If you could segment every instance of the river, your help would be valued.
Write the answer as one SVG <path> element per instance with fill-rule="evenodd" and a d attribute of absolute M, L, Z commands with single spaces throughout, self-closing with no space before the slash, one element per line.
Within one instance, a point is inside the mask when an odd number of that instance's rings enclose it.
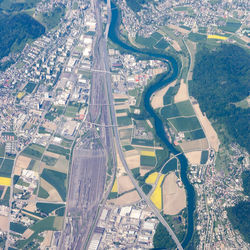
<path fill-rule="evenodd" d="M 166 77 L 163 81 L 159 81 L 148 88 L 145 94 L 144 104 L 146 109 L 149 114 L 154 120 L 156 133 L 159 137 L 165 144 L 171 153 L 175 155 L 180 153 L 167 139 L 162 120 L 161 120 L 153 109 L 150 103 L 150 98 L 154 92 L 160 89 L 170 83 L 176 79 L 179 73 L 178 64 L 176 60 L 171 56 L 155 53 L 150 52 L 138 49 L 127 44 L 120 40 L 119 35 L 119 27 L 120 21 L 119 12 L 115 5 L 112 2 L 111 6 L 112 10 L 112 17 L 108 37 L 114 44 L 118 45 L 129 53 L 130 52 L 139 54 L 146 55 L 151 58 L 161 60 L 168 64 L 168 67 L 171 72 L 166 80 Z M 187 194 L 187 209 L 188 219 L 187 232 L 184 239 L 182 243 L 184 249 L 188 244 L 192 238 L 194 227 L 194 213 L 196 205 L 195 198 L 195 192 L 193 187 L 190 183 L 187 177 L 188 163 L 186 158 L 183 153 L 177 156 L 179 160 L 181 167 L 180 175 Z"/>

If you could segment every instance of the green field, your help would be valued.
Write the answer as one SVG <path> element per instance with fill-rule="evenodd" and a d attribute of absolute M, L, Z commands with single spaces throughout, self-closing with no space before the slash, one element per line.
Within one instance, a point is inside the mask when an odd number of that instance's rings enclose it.
<path fill-rule="evenodd" d="M 24 90 L 28 93 L 32 93 L 35 88 L 37 85 L 35 83 L 31 82 L 29 82 L 29 84 L 28 82 L 24 88 Z"/>
<path fill-rule="evenodd" d="M 76 117 L 76 115 L 79 111 L 79 107 L 75 106 L 67 106 L 66 110 L 64 114 L 64 115 L 68 117 L 73 117 L 71 118 Z"/>
<path fill-rule="evenodd" d="M 119 127 L 127 126 L 132 125 L 132 121 L 130 117 L 126 116 L 121 116 L 123 117 L 117 117 L 117 122 Z"/>
<path fill-rule="evenodd" d="M 131 139 L 132 132 L 132 128 L 130 129 L 120 129 L 119 131 L 119 135 L 120 139 Z"/>
<path fill-rule="evenodd" d="M 135 179 L 140 176 L 140 168 L 139 167 L 137 168 L 131 169 L 131 171 Z"/>
<path fill-rule="evenodd" d="M 128 98 L 117 98 L 113 100 L 116 102 L 114 103 L 121 103 L 129 101 L 128 100 Z"/>
<path fill-rule="evenodd" d="M 53 211 L 63 206 L 65 206 L 64 204 L 50 203 L 39 203 L 39 201 L 36 205 L 37 209 L 42 213 L 44 213 L 48 215 Z"/>
<path fill-rule="evenodd" d="M 171 171 L 177 170 L 177 160 L 178 159 L 174 158 L 170 160 L 164 167 L 161 172 L 162 174 L 166 174 Z"/>
<path fill-rule="evenodd" d="M 40 186 L 39 188 L 38 197 L 45 199 L 49 197 L 49 194 L 45 189 Z"/>
<path fill-rule="evenodd" d="M 172 103 L 173 101 L 174 96 L 175 92 L 175 88 L 174 87 L 170 87 L 166 93 L 163 98 L 163 103 L 164 105 L 168 105 Z"/>
<path fill-rule="evenodd" d="M 2 164 L 2 165 L 0 169 L 0 176 L 7 177 L 11 177 L 12 170 L 14 162 L 14 160 L 9 159 L 5 159 Z"/>
<path fill-rule="evenodd" d="M 44 146 L 32 143 L 33 144 L 31 144 L 23 150 L 21 154 L 34 159 L 40 160 L 45 149 L 45 147 Z"/>
<path fill-rule="evenodd" d="M 155 40 L 159 40 L 163 38 L 162 34 L 159 33 L 159 32 L 156 32 L 152 33 L 151 37 L 155 39 Z"/>
<path fill-rule="evenodd" d="M 151 191 L 152 187 L 152 185 L 146 183 L 142 185 L 142 189 L 145 194 L 147 194 Z"/>
<path fill-rule="evenodd" d="M 67 175 L 64 173 L 63 173 L 56 171 L 48 169 L 43 169 L 43 171 L 41 175 L 41 177 L 53 186 L 55 187 L 55 188 L 58 192 L 64 202 L 66 199 L 66 185 Z"/>
<path fill-rule="evenodd" d="M 10 206 L 9 205 L 10 191 L 10 187 L 8 187 L 4 197 L 1 201 L 0 199 L 0 205 Z"/>
<path fill-rule="evenodd" d="M 237 31 L 241 26 L 241 23 L 239 22 L 229 22 L 231 21 L 227 22 L 225 26 L 220 26 L 219 28 L 223 31 L 227 32 L 231 32 L 233 33 Z"/>
<path fill-rule="evenodd" d="M 206 34 L 207 32 L 207 27 L 198 27 L 198 29 L 199 33 L 203 33 Z"/>
<path fill-rule="evenodd" d="M 162 39 L 154 45 L 155 48 L 163 50 L 167 48 L 169 45 L 169 44 L 166 40 Z"/>
<path fill-rule="evenodd" d="M 181 116 L 191 116 L 195 115 L 193 108 L 190 102 L 191 101 L 185 101 L 170 105 L 169 105 L 161 109 L 161 115 L 165 118 L 169 118 Z"/>
<path fill-rule="evenodd" d="M 143 139 L 139 139 L 133 138 L 131 144 L 133 145 L 142 146 L 146 146 L 153 147 L 154 145 L 154 141 L 152 140 Z"/>
<path fill-rule="evenodd" d="M 57 159 L 53 157 L 49 156 L 43 156 L 42 161 L 43 162 L 47 163 L 46 164 L 46 165 L 51 166 L 55 166 L 55 165 L 57 161 Z"/>
<path fill-rule="evenodd" d="M 206 151 L 202 151 L 200 164 L 206 164 L 206 163 L 208 159 L 208 153 L 210 152 Z"/>
<path fill-rule="evenodd" d="M 27 228 L 27 227 L 22 224 L 18 223 L 11 222 L 10 225 L 10 230 L 11 230 L 18 233 L 23 234 L 24 232 Z"/>
<path fill-rule="evenodd" d="M 52 144 L 51 143 L 48 147 L 47 151 L 62 155 L 67 156 L 69 155 L 70 151 L 70 149 L 68 149 Z"/>
<path fill-rule="evenodd" d="M 175 127 L 178 132 L 183 131 L 190 131 L 192 130 L 201 129 L 200 123 L 199 122 L 197 118 L 198 117 L 189 117 L 187 118 L 183 117 L 180 117 L 176 118 L 172 118 L 167 120 Z"/>
<path fill-rule="evenodd" d="M 120 110 L 116 110 L 117 115 L 119 113 L 128 113 L 130 111 L 127 109 L 118 109 Z"/>
<path fill-rule="evenodd" d="M 53 106 L 50 110 L 45 116 L 45 120 L 46 119 L 50 121 L 52 121 L 56 118 L 63 114 L 64 108 L 66 107 L 62 106 Z"/>
<path fill-rule="evenodd" d="M 122 147 L 126 150 L 124 151 L 129 151 L 134 149 L 134 147 L 130 145 L 126 145 Z"/>
<path fill-rule="evenodd" d="M 144 46 L 148 48 L 153 48 L 153 47 L 156 43 L 157 41 L 153 38 L 151 37 L 147 38 L 141 37 L 143 36 L 136 35 L 136 37 L 135 42 Z"/>
<path fill-rule="evenodd" d="M 3 157 L 5 153 L 5 144 L 0 144 L 0 157 Z"/>
<path fill-rule="evenodd" d="M 208 36 L 197 33 L 195 33 L 191 32 L 190 34 L 189 32 L 188 39 L 194 42 L 197 42 L 204 41 L 208 38 L 206 37 Z"/>
<path fill-rule="evenodd" d="M 140 158 L 140 165 L 143 166 L 153 166 L 151 167 L 155 166 L 156 162 L 156 157 L 147 156 L 141 155 Z"/>
<path fill-rule="evenodd" d="M 32 159 L 29 164 L 27 168 L 29 170 L 33 170 L 33 168 L 36 162 L 34 159 Z"/>
<path fill-rule="evenodd" d="M 205 135 L 203 129 L 197 129 L 199 130 L 195 130 L 190 132 L 189 131 L 184 133 L 185 135 L 185 139 L 188 140 L 195 140 L 205 138 Z"/>

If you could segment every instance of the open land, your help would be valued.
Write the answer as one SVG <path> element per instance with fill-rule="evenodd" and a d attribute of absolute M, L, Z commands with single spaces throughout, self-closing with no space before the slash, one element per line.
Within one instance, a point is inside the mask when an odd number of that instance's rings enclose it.
<path fill-rule="evenodd" d="M 131 181 L 129 176 L 122 176 L 118 177 L 118 194 L 121 194 L 130 190 L 134 188 L 134 186 L 132 182 Z"/>
<path fill-rule="evenodd" d="M 134 191 L 127 193 L 126 193 L 123 195 L 115 199 L 109 200 L 108 203 L 111 203 L 116 205 L 123 206 L 130 205 L 137 202 L 141 199 L 139 195 L 135 189 Z"/>
<path fill-rule="evenodd" d="M 186 207 L 186 193 L 184 187 L 180 188 L 177 183 L 177 177 L 175 173 L 171 171 L 171 173 L 167 175 L 164 182 L 162 187 L 163 191 L 163 210 L 164 214 L 173 215 L 175 215 L 179 213 L 182 209 Z"/>
<path fill-rule="evenodd" d="M 199 165 L 201 160 L 201 155 L 202 151 L 191 151 L 193 152 L 189 152 L 185 153 L 185 155 L 191 165 Z"/>
<path fill-rule="evenodd" d="M 180 86 L 178 91 L 174 98 L 174 101 L 175 103 L 184 101 L 188 100 L 189 96 L 188 95 L 188 86 L 185 82 L 184 84 L 184 79 L 181 79 Z"/>

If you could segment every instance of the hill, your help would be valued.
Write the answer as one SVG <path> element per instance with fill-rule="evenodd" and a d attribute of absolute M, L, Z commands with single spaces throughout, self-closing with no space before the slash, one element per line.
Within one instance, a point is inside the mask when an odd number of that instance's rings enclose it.
<path fill-rule="evenodd" d="M 18 14 L 6 14 L 0 13 L 0 59 L 8 55 L 11 51 L 15 51 L 24 47 L 26 42 L 30 39 L 35 39 L 43 34 L 45 30 L 44 26 L 30 16 L 26 14 L 22 13 Z"/>
<path fill-rule="evenodd" d="M 212 50 L 210 50 L 205 47 L 200 47 L 195 59 L 195 65 L 193 73 L 193 80 L 189 82 L 189 89 L 190 95 L 196 98 L 200 105 L 202 112 L 205 112 L 209 119 L 217 122 L 224 127 L 228 135 L 240 145 L 250 151 L 249 124 L 248 120 L 249 114 L 249 108 L 241 108 L 235 104 L 243 100 L 247 97 L 249 92 L 250 64 L 250 57 L 249 52 L 235 45 L 224 45 Z"/>

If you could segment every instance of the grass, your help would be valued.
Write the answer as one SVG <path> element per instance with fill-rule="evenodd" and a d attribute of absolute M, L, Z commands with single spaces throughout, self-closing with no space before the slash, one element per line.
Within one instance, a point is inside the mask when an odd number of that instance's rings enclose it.
<path fill-rule="evenodd" d="M 70 149 L 66 149 L 62 147 L 52 144 L 51 143 L 48 147 L 47 151 L 62 155 L 67 156 L 69 155 L 70 151 Z"/>
<path fill-rule="evenodd" d="M 73 117 L 71 118 L 76 117 L 76 115 L 79 111 L 79 107 L 75 106 L 72 106 L 71 105 L 67 106 L 67 107 L 64 115 L 68 117 Z"/>
<path fill-rule="evenodd" d="M 12 222 L 10 224 L 10 230 L 11 230 L 18 233 L 23 234 L 24 232 L 27 228 L 27 227 L 20 223 L 16 223 Z"/>
<path fill-rule="evenodd" d="M 123 150 L 127 151 L 134 150 L 134 147 L 130 145 L 126 145 L 122 147 L 125 149 Z"/>
<path fill-rule="evenodd" d="M 63 173 L 56 171 L 48 169 L 43 169 L 43 171 L 41 175 L 41 177 L 53 186 L 55 187 L 55 188 L 58 192 L 64 202 L 66 199 L 66 185 L 67 175 L 64 173 Z"/>
<path fill-rule="evenodd" d="M 41 212 L 47 214 L 47 215 L 53 211 L 63 206 L 65 206 L 64 204 L 48 203 L 39 203 L 39 201 L 36 205 L 37 209 Z"/>
<path fill-rule="evenodd" d="M 194 33 L 192 32 L 188 34 L 188 39 L 194 42 L 206 41 L 205 40 L 207 39 L 206 35 L 198 34 L 200 33 Z"/>
<path fill-rule="evenodd" d="M 164 174 L 166 174 L 171 171 L 173 171 L 177 169 L 177 160 L 178 159 L 174 158 L 170 160 L 164 167 L 161 172 Z"/>
<path fill-rule="evenodd" d="M 222 31 L 227 32 L 235 33 L 241 26 L 241 23 L 237 21 L 238 22 L 234 22 L 228 21 L 225 26 L 221 26 L 219 27 Z"/>
<path fill-rule="evenodd" d="M 145 182 L 148 184 L 154 184 L 156 181 L 158 174 L 158 172 L 154 172 L 152 173 L 146 178 Z"/>
<path fill-rule="evenodd" d="M 206 164 L 206 163 L 208 159 L 208 153 L 210 152 L 206 151 L 202 151 L 200 164 Z"/>
<path fill-rule="evenodd" d="M 21 154 L 31 158 L 33 159 L 40 160 L 45 149 L 45 147 L 37 144 L 32 143 L 34 144 L 31 144 L 23 150 Z"/>
<path fill-rule="evenodd" d="M 185 139 L 188 140 L 195 140 L 205 138 L 205 135 L 203 129 L 197 129 L 199 130 L 195 130 L 190 132 L 186 132 L 184 133 L 185 135 Z"/>
<path fill-rule="evenodd" d="M 181 117 L 176 117 L 178 118 L 172 118 L 167 120 L 171 122 L 171 123 L 176 129 L 178 132 L 183 131 L 187 131 L 199 129 L 201 128 L 200 124 L 197 118 L 198 117 L 187 117 L 189 118 Z"/>
<path fill-rule="evenodd" d="M 140 175 L 140 168 L 139 167 L 137 168 L 131 169 L 131 171 L 135 179 L 137 179 Z"/>
<path fill-rule="evenodd" d="M 156 32 L 152 33 L 151 37 L 155 39 L 155 40 L 159 40 L 163 38 L 162 34 L 159 33 L 159 32 Z"/>
<path fill-rule="evenodd" d="M 32 93 L 37 85 L 35 83 L 31 82 L 29 82 L 29 84 L 28 82 L 24 88 L 24 91 L 28 93 Z"/>
<path fill-rule="evenodd" d="M 4 160 L 0 169 L 0 176 L 6 177 L 10 177 L 12 172 L 14 161 L 15 160 L 8 159 L 4 159 Z"/>
<path fill-rule="evenodd" d="M 43 188 L 40 186 L 39 188 L 38 197 L 45 199 L 47 199 L 49 197 L 49 193 Z"/>
<path fill-rule="evenodd" d="M 174 87 L 170 87 L 166 93 L 163 98 L 163 104 L 166 105 L 171 104 L 173 101 L 175 89 Z"/>
<path fill-rule="evenodd" d="M 5 153 L 5 144 L 0 144 L 0 157 L 3 157 Z"/>
<path fill-rule="evenodd" d="M 162 190 L 161 185 L 163 180 L 165 176 L 166 175 L 161 175 L 154 191 L 150 197 L 151 200 L 158 209 L 161 210 L 162 208 Z"/>
<path fill-rule="evenodd" d="M 130 117 L 126 116 L 121 116 L 123 117 L 117 117 L 117 122 L 119 127 L 127 126 L 132 125 L 132 121 Z"/>
<path fill-rule="evenodd" d="M 143 146 L 153 147 L 154 145 L 154 141 L 152 140 L 143 139 L 139 139 L 133 138 L 131 143 L 132 145 Z"/>
<path fill-rule="evenodd" d="M 181 116 L 191 116 L 195 115 L 193 108 L 190 102 L 191 101 L 184 101 L 182 102 L 181 102 L 163 107 L 161 110 L 161 115 L 165 118 L 169 118 Z"/>
<path fill-rule="evenodd" d="M 156 162 L 156 157 L 141 155 L 140 158 L 140 165 L 143 166 L 153 166 L 151 167 L 155 166 Z"/>
<path fill-rule="evenodd" d="M 43 160 L 41 161 L 46 163 L 46 165 L 51 166 L 55 166 L 55 165 L 57 161 L 57 159 L 53 157 L 49 156 L 45 156 L 45 154 L 42 159 Z"/>
<path fill-rule="evenodd" d="M 162 39 L 161 39 L 158 43 L 154 45 L 155 48 L 163 50 L 167 48 L 169 45 L 169 44 L 166 40 Z"/>
<path fill-rule="evenodd" d="M 143 192 L 146 194 L 147 194 L 151 191 L 152 187 L 152 186 L 148 184 L 144 184 L 142 187 Z"/>

